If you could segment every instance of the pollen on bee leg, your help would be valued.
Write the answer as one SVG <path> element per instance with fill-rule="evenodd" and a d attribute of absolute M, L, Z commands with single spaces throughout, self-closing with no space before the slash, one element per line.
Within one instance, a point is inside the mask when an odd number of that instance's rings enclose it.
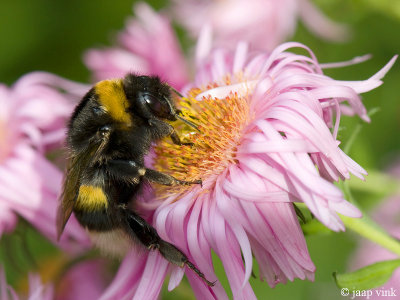
<path fill-rule="evenodd" d="M 140 176 L 144 176 L 146 172 L 146 169 L 145 168 L 141 168 L 138 170 L 138 173 Z"/>

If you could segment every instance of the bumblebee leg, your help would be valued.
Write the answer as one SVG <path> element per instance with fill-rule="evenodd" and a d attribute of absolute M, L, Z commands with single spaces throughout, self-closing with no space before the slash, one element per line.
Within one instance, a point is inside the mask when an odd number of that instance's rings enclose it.
<path fill-rule="evenodd" d="M 194 271 L 208 286 L 214 286 L 216 282 L 212 282 L 206 279 L 204 274 L 191 262 L 190 262 L 185 254 L 173 245 L 161 239 L 158 234 L 155 228 L 150 225 L 142 218 L 138 215 L 132 211 L 124 209 L 124 213 L 127 214 L 127 220 L 130 230 L 139 241 L 150 250 L 158 249 L 160 253 L 165 259 L 171 263 L 182 267 L 186 266 Z"/>
<path fill-rule="evenodd" d="M 190 142 L 182 142 L 173 127 L 169 124 L 165 122 L 158 119 L 152 118 L 148 120 L 150 126 L 156 127 L 159 129 L 158 134 L 162 137 L 167 136 L 169 135 L 174 144 L 181 145 L 187 145 L 191 146 L 194 144 Z"/>
<path fill-rule="evenodd" d="M 205 275 L 191 262 L 189 260 L 185 254 L 176 247 L 173 245 L 163 240 L 160 240 L 159 248 L 158 249 L 159 251 L 165 259 L 172 263 L 181 267 L 185 265 L 189 268 L 193 270 L 208 286 L 214 286 L 216 282 L 216 281 L 212 282 L 206 279 Z"/>
<path fill-rule="evenodd" d="M 123 208 L 126 216 L 127 222 L 131 233 L 133 233 L 136 238 L 146 247 L 150 250 L 159 248 L 159 243 L 161 240 L 156 230 L 141 217 L 137 214 L 127 208 Z"/>
<path fill-rule="evenodd" d="M 157 128 L 157 131 L 154 132 L 155 136 L 156 139 L 164 137 L 170 135 L 174 130 L 174 128 L 169 124 L 161 120 L 155 118 L 151 118 L 147 120 L 149 125 L 152 127 Z"/>
<path fill-rule="evenodd" d="M 155 170 L 143 167 L 131 160 L 110 160 L 107 164 L 107 172 L 112 176 L 119 179 L 123 180 L 127 182 L 139 183 L 140 177 L 144 177 L 150 181 L 164 185 L 172 186 L 173 185 L 181 185 L 202 184 L 201 180 L 188 181 L 182 180 L 177 179 L 172 176 L 165 174 Z"/>
<path fill-rule="evenodd" d="M 173 185 L 187 185 L 198 184 L 202 184 L 202 180 L 186 181 L 177 179 L 174 177 L 160 172 L 152 169 L 147 168 L 144 177 L 150 181 L 153 182 L 164 185 L 172 186 Z"/>

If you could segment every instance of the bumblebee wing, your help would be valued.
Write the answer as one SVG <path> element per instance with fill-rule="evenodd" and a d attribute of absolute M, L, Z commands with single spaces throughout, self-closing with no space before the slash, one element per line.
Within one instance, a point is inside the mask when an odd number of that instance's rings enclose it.
<path fill-rule="evenodd" d="M 58 208 L 57 215 L 57 240 L 59 240 L 65 227 L 65 226 L 69 219 L 72 213 L 73 209 L 73 205 L 74 203 L 70 201 L 66 201 L 63 199 Z"/>
<path fill-rule="evenodd" d="M 66 177 L 65 179 L 59 207 L 58 207 L 56 224 L 57 226 L 57 239 L 59 239 L 72 213 L 77 194 L 79 189 L 81 170 L 79 162 L 80 161 L 79 157 L 74 157 L 70 159 L 68 166 Z"/>

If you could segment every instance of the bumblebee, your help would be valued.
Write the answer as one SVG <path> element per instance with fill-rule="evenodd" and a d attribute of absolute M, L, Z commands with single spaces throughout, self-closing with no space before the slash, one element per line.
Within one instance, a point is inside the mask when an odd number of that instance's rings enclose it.
<path fill-rule="evenodd" d="M 181 250 L 161 238 L 153 227 L 135 211 L 135 201 L 147 181 L 164 185 L 184 185 L 201 184 L 201 180 L 189 181 L 180 180 L 164 173 L 145 167 L 144 158 L 153 143 L 169 135 L 174 143 L 183 146 L 190 146 L 191 143 L 183 143 L 174 129 L 167 121 L 181 120 L 190 126 L 196 128 L 194 124 L 181 117 L 172 100 L 172 93 L 176 91 L 156 77 L 128 74 L 123 79 L 103 80 L 89 90 L 75 109 L 68 124 L 67 140 L 70 156 L 57 219 L 58 238 L 60 237 L 68 220 L 73 212 L 81 225 L 87 229 L 94 244 L 105 252 L 114 256 L 123 256 L 136 245 L 141 245 L 150 250 L 158 250 L 166 260 L 181 267 L 185 265 L 191 269 L 211 287 L 215 284 L 207 280 L 203 274 L 187 257 Z"/>

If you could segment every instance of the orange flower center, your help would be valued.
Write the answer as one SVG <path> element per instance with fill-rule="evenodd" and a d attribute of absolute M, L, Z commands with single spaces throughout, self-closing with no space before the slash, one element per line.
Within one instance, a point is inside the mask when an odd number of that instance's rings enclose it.
<path fill-rule="evenodd" d="M 248 97 L 231 93 L 226 97 L 222 99 L 206 97 L 199 101 L 194 98 L 203 91 L 199 89 L 192 89 L 187 97 L 181 98 L 176 105 L 181 109 L 184 118 L 195 124 L 199 131 L 178 120 L 173 126 L 183 142 L 192 142 L 193 146 L 187 145 L 180 146 L 173 144 L 170 139 L 165 139 L 155 147 L 156 156 L 155 165 L 156 169 L 180 179 L 188 181 L 202 179 L 203 183 L 207 181 L 206 189 L 209 183 L 213 184 L 217 176 L 226 169 L 229 165 L 237 163 L 236 156 L 236 151 L 244 131 L 251 118 L 249 111 Z M 175 186 L 171 187 L 157 186 L 156 191 L 160 198 L 165 198 L 172 194 L 180 194 L 191 188 L 190 186 Z"/>

